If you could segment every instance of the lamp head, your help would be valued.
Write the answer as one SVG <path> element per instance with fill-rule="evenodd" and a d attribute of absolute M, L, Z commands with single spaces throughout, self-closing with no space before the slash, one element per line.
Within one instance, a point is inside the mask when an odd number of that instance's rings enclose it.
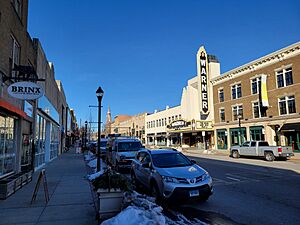
<path fill-rule="evenodd" d="M 100 86 L 99 86 L 96 92 L 96 95 L 99 101 L 101 101 L 104 94 L 104 92 Z"/>

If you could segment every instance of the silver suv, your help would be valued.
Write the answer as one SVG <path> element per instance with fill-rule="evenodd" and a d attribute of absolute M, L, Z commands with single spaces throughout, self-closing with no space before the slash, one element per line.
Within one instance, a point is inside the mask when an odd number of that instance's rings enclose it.
<path fill-rule="evenodd" d="M 193 161 L 189 160 L 186 156 L 176 150 L 168 149 L 151 150 L 145 149 L 138 152 L 135 158 L 132 162 L 131 175 L 132 181 L 137 186 L 142 185 L 149 189 L 153 195 L 158 199 L 164 198 L 162 199 L 181 201 L 186 201 L 194 199 L 207 200 L 213 192 L 211 175 Z"/>

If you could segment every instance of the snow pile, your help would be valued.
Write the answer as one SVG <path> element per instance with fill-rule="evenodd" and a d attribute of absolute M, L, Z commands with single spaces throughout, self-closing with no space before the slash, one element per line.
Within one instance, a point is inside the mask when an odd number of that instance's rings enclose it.
<path fill-rule="evenodd" d="M 127 207 L 116 216 L 108 220 L 104 221 L 101 225 L 117 225 L 121 224 L 132 225 L 208 225 L 197 219 L 189 220 L 181 214 L 173 211 L 169 211 L 168 213 L 173 219 L 163 214 L 163 208 L 159 206 L 155 203 L 155 199 L 146 195 L 142 195 L 136 192 L 131 193 L 127 192 L 124 195 L 124 207 Z"/>
<path fill-rule="evenodd" d="M 116 216 L 108 220 L 104 221 L 101 225 L 117 225 L 121 224 L 132 225 L 166 225 L 166 220 L 162 212 L 164 210 L 159 206 L 154 203 L 154 199 L 149 197 L 145 195 L 141 195 L 136 192 L 131 193 L 127 192 L 124 195 L 124 204 L 126 208 L 122 211 Z"/>
<path fill-rule="evenodd" d="M 97 158 L 94 159 L 90 161 L 89 161 L 87 165 L 92 168 L 96 168 L 97 166 Z"/>
<path fill-rule="evenodd" d="M 84 155 L 84 157 L 85 161 L 89 161 L 93 159 L 94 157 L 95 159 L 95 156 L 92 152 L 88 151 L 88 154 Z"/>
<path fill-rule="evenodd" d="M 88 175 L 87 174 L 87 178 L 91 181 L 95 179 L 101 175 L 102 175 L 104 171 L 102 170 L 98 171 L 100 172 L 96 172 L 92 174 Z"/>

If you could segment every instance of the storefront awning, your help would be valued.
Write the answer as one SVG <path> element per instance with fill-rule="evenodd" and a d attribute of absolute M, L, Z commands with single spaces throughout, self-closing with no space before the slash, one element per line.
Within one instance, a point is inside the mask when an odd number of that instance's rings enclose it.
<path fill-rule="evenodd" d="M 288 123 L 290 124 L 285 124 L 281 127 L 280 131 L 283 132 L 300 132 L 300 123 Z"/>
<path fill-rule="evenodd" d="M 28 118 L 26 114 L 23 110 L 21 110 L 9 103 L 3 100 L 0 100 L 0 107 L 1 107 L 13 113 L 14 114 L 15 114 L 24 118 Z"/>

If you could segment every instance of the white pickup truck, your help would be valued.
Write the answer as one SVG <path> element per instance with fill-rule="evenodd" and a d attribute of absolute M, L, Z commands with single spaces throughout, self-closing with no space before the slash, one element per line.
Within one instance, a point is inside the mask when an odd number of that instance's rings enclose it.
<path fill-rule="evenodd" d="M 238 158 L 241 156 L 253 156 L 264 157 L 266 161 L 272 161 L 276 158 L 281 158 L 286 159 L 294 155 L 291 147 L 273 146 L 269 146 L 268 142 L 264 141 L 248 141 L 239 146 L 232 146 L 230 149 L 230 155 L 234 158 Z"/>

